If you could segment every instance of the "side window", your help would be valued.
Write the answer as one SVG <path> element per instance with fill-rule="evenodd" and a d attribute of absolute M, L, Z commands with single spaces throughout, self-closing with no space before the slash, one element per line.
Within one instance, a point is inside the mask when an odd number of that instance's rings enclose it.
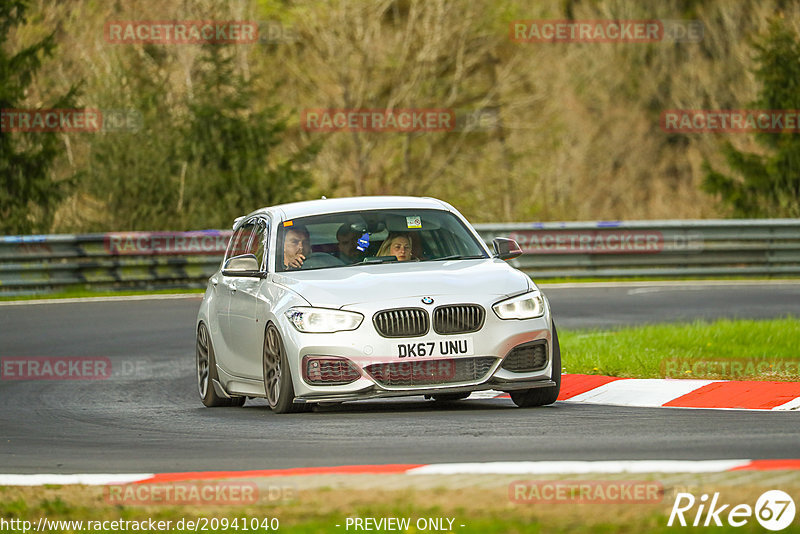
<path fill-rule="evenodd" d="M 225 261 L 236 255 L 234 251 L 240 248 L 240 245 L 242 237 L 243 229 L 240 227 L 239 229 L 235 230 L 228 244 L 228 247 L 225 256 Z"/>
<path fill-rule="evenodd" d="M 227 254 L 226 259 L 244 254 L 250 253 L 250 244 L 254 235 L 257 235 L 257 226 L 255 221 L 244 224 L 238 229 L 232 237 L 230 246 Z"/>

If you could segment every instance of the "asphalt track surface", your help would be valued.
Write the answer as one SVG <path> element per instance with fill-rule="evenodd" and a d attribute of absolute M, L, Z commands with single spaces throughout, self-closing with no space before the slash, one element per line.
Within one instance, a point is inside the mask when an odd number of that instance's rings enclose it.
<path fill-rule="evenodd" d="M 362 464 L 553 460 L 796 458 L 800 432 L 797 413 L 611 407 L 561 403 L 531 410 L 516 409 L 509 399 L 469 400 L 440 406 L 420 398 L 352 403 L 304 414 L 273 415 L 262 400 L 249 401 L 244 408 L 205 409 L 198 400 L 194 375 L 194 322 L 200 299 L 182 299 L 0 306 L 0 356 L 108 356 L 114 370 L 110 379 L 90 381 L 0 381 L 0 473 L 124 473 L 261 469 Z M 708 285 L 545 288 L 562 329 L 722 317 L 800 317 L 800 283 L 773 285 Z"/>

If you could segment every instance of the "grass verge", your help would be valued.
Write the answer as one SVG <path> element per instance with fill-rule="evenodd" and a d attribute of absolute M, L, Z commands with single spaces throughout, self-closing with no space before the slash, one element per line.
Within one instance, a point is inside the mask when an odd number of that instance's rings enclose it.
<path fill-rule="evenodd" d="M 662 324 L 622 328 L 613 330 L 559 330 L 563 364 L 564 372 L 640 378 L 705 378 L 711 379 L 800 381 L 800 320 L 791 316 L 783 319 L 765 320 L 718 320 L 711 322 L 699 321 L 687 324 Z"/>
<path fill-rule="evenodd" d="M 797 474 L 772 472 L 768 479 L 738 478 L 729 481 L 717 479 L 698 484 L 691 482 L 695 475 L 658 475 L 636 474 L 635 480 L 653 480 L 663 484 L 663 496 L 657 502 L 639 503 L 609 501 L 576 503 L 567 496 L 557 501 L 516 500 L 509 493 L 510 481 L 530 478 L 508 476 L 442 477 L 436 486 L 393 486 L 391 477 L 380 477 L 383 487 L 323 486 L 298 490 L 290 500 L 271 501 L 263 490 L 256 504 L 224 506 L 210 502 L 200 505 L 174 506 L 135 506 L 109 504 L 104 488 L 79 486 L 12 487 L 0 488 L 0 516 L 7 519 L 23 519 L 36 524 L 41 517 L 53 520 L 83 521 L 84 532 L 88 521 L 141 520 L 170 521 L 173 526 L 182 519 L 207 521 L 205 532 L 270 532 L 274 530 L 242 528 L 242 522 L 277 518 L 280 532 L 305 533 L 358 532 L 364 529 L 346 528 L 348 518 L 408 518 L 411 528 L 399 532 L 441 532 L 493 534 L 613 532 L 669 532 L 685 530 L 667 523 L 678 492 L 689 492 L 695 495 L 720 493 L 721 503 L 744 503 L 753 506 L 764 491 L 778 487 L 793 494 L 798 490 Z M 742 528 L 716 527 L 713 532 L 764 532 L 755 518 L 751 517 Z M 211 518 L 232 520 L 239 518 L 239 528 L 214 528 Z M 610 475 L 596 482 L 611 484 L 631 477 L 627 475 Z M 800 533 L 800 522 L 795 521 L 784 533 Z M 73 524 L 71 528 L 49 528 L 50 532 L 82 531 Z M 292 484 L 291 479 L 270 482 L 271 485 Z M 699 508 L 695 507 L 687 516 L 691 522 Z M 171 528 L 163 531 L 182 532 L 189 530 Z M 564 480 L 579 480 L 583 477 L 571 477 Z M 438 521 L 439 529 L 430 527 Z"/>

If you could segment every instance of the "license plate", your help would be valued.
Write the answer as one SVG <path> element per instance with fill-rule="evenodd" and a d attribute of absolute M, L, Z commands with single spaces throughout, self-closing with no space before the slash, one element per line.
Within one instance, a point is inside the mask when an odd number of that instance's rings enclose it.
<path fill-rule="evenodd" d="M 432 357 L 459 356 L 474 355 L 473 337 L 463 337 L 462 338 L 425 340 L 406 343 L 399 343 L 395 344 L 395 355 L 399 358 Z"/>

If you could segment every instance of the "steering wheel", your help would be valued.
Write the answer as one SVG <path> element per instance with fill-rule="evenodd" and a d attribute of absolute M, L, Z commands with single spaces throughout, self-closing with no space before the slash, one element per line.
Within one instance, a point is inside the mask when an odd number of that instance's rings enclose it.
<path fill-rule="evenodd" d="M 313 252 L 303 261 L 302 269 L 313 268 L 333 267 L 347 265 L 341 259 L 324 252 Z"/>

